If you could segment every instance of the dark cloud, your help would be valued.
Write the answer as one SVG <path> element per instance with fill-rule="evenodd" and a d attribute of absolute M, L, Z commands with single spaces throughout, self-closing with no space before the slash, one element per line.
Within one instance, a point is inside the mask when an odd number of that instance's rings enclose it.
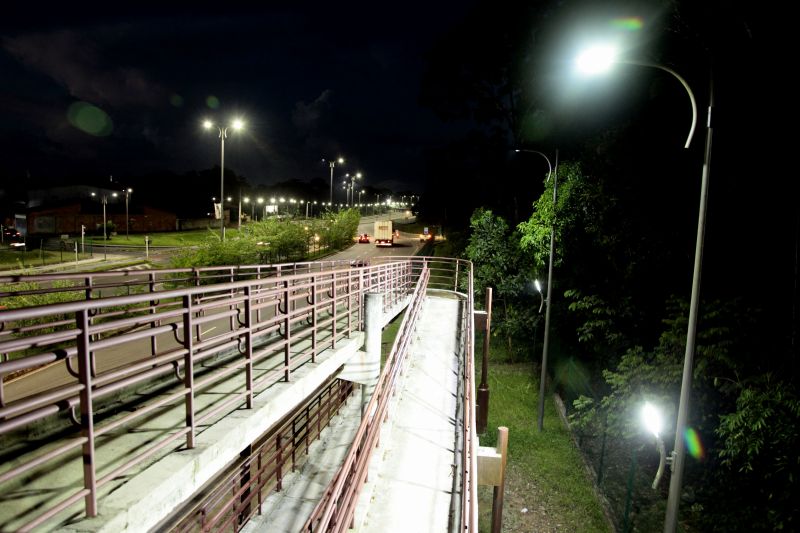
<path fill-rule="evenodd" d="M 295 108 L 292 114 L 292 122 L 300 134 L 304 136 L 314 133 L 318 128 L 320 120 L 324 112 L 329 109 L 332 91 L 326 88 L 312 103 L 307 103 L 300 101 L 295 104 Z"/>
<path fill-rule="evenodd" d="M 167 98 L 164 89 L 158 84 L 148 79 L 147 75 L 139 69 L 124 65 L 110 66 L 111 62 L 104 54 L 102 48 L 85 36 L 70 30 L 62 30 L 49 33 L 31 33 L 3 39 L 3 47 L 24 65 L 49 77 L 67 89 L 72 97 L 99 105 L 117 107 L 126 105 L 151 106 Z"/>

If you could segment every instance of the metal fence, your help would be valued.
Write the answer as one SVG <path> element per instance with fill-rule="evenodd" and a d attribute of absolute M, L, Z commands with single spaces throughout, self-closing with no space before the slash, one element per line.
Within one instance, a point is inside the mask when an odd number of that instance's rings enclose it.
<path fill-rule="evenodd" d="M 424 297 L 428 290 L 435 289 L 457 292 L 460 277 L 469 292 L 461 295 L 464 299 L 464 309 L 460 334 L 463 360 L 461 375 L 462 407 L 458 442 L 461 447 L 460 467 L 456 469 L 454 487 L 460 495 L 452 495 L 459 500 L 460 512 L 452 531 L 477 532 L 477 437 L 475 432 L 474 379 L 473 363 L 474 339 L 474 314 L 471 263 L 454 259 L 420 258 L 412 261 L 418 282 L 409 302 L 407 311 L 369 403 L 364 410 L 365 415 L 343 463 L 302 529 L 306 532 L 344 532 L 351 526 L 359 493 L 365 482 L 373 449 L 379 446 L 381 424 L 387 420 L 390 397 L 394 395 L 398 379 L 403 367 L 414 330 L 421 311 Z"/>
<path fill-rule="evenodd" d="M 312 442 L 317 439 L 353 391 L 353 382 L 335 379 L 325 385 L 303 405 L 299 406 L 293 417 L 289 417 L 252 446 L 251 454 L 229 469 L 230 473 L 216 483 L 199 504 L 186 512 L 184 518 L 169 529 L 175 533 L 195 531 L 211 532 L 216 531 L 240 531 L 255 514 L 262 514 L 264 501 L 274 491 L 281 491 L 284 478 L 289 472 L 293 472 L 303 464 Z"/>
<path fill-rule="evenodd" d="M 81 297 L 75 301 L 29 308 L 0 310 L 0 421 L 0 437 L 29 426 L 67 417 L 78 428 L 56 442 L 40 446 L 18 460 L 5 460 L 0 468 L 0 494 L 12 495 L 38 472 L 72 460 L 83 469 L 83 487 L 53 496 L 45 507 L 28 511 L 13 528 L 25 531 L 42 525 L 82 500 L 86 516 L 96 516 L 99 491 L 159 454 L 195 446 L 198 425 L 212 423 L 238 408 L 252 408 L 254 396 L 278 381 L 291 381 L 293 372 L 362 327 L 364 295 L 368 292 L 383 292 L 385 308 L 399 305 L 411 296 L 410 306 L 385 369 L 392 370 L 403 357 L 426 289 L 467 290 L 467 310 L 464 321 L 465 360 L 463 377 L 465 381 L 463 437 L 462 518 L 466 531 L 476 531 L 474 402 L 471 263 L 454 259 L 386 257 L 372 260 L 372 265 L 357 268 L 333 262 L 149 271 L 52 275 L 0 278 L 0 283 L 36 283 L 70 282 L 75 286 L 59 288 Z M 182 403 L 186 418 L 163 430 L 160 436 L 130 456 L 115 459 L 111 465 L 98 464 L 97 448 L 121 431 L 129 431 L 149 417 Z M 325 500 L 313 522 L 346 526 L 361 482 L 355 488 Z M 157 397 L 119 416 L 102 416 L 103 403 L 156 383 L 165 388 Z M 369 409 L 375 421 L 385 418 L 385 397 L 397 378 L 393 371 L 383 373 Z M 199 411 L 195 401 L 198 394 L 225 380 L 239 380 L 236 390 Z M 61 376 L 36 389 L 27 388 L 5 377 L 56 368 Z M 359 431 L 356 441 L 365 451 L 377 436 L 377 423 L 368 431 Z M 341 478 L 339 489 L 366 472 L 361 462 L 356 469 L 351 456 L 348 475 Z M 49 289 L 27 285 L 15 293 Z M 106 291 L 123 289 L 131 294 L 108 296 Z M 321 531 L 320 527 L 309 525 L 308 531 Z"/>

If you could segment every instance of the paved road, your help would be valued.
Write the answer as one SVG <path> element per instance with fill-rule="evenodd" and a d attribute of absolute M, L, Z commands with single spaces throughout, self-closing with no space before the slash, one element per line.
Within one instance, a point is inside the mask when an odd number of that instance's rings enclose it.
<path fill-rule="evenodd" d="M 377 247 L 372 242 L 361 244 L 355 243 L 349 248 L 325 258 L 327 260 L 367 260 L 381 256 L 412 256 L 422 247 L 417 234 L 402 231 L 403 225 L 395 222 L 395 228 L 400 230 L 400 238 L 395 240 L 395 245 L 391 247 Z M 53 383 L 66 383 L 74 380 L 66 372 L 62 361 L 23 376 L 6 381 L 6 395 L 11 399 L 26 396 L 52 387 Z M 123 347 L 116 347 L 103 357 L 99 370 L 117 367 L 128 362 L 132 357 L 140 358 L 143 353 L 149 353 L 149 341 L 145 339 Z M 359 233 L 367 233 L 372 237 L 375 217 L 363 217 L 358 229 Z M 169 334 L 159 341 L 159 351 L 163 350 L 167 347 L 178 348 Z M 113 281 L 124 282 L 126 277 L 104 279 L 105 284 Z M 216 325 L 208 324 L 209 331 L 215 329 Z M 123 257 L 114 257 L 119 260 Z"/>

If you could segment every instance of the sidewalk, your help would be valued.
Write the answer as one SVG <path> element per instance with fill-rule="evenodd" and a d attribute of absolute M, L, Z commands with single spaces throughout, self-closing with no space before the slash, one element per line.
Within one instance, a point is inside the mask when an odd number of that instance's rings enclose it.
<path fill-rule="evenodd" d="M 424 303 L 401 387 L 390 409 L 391 413 L 381 432 L 380 443 L 371 460 L 368 481 L 360 495 L 354 519 L 354 532 L 361 533 L 448 532 L 452 499 L 459 496 L 454 490 L 454 469 L 458 425 L 456 420 L 459 362 L 458 343 L 459 299 L 428 296 Z"/>
<path fill-rule="evenodd" d="M 0 270 L 0 276 L 7 276 L 39 274 L 55 272 L 76 272 L 91 268 L 102 266 L 111 269 L 117 266 L 138 262 L 144 262 L 146 259 L 135 256 L 119 254 L 108 254 L 105 259 L 102 254 L 97 254 L 97 256 L 89 259 L 85 259 L 77 261 L 68 261 L 41 266 L 30 266 L 30 267 Z"/>

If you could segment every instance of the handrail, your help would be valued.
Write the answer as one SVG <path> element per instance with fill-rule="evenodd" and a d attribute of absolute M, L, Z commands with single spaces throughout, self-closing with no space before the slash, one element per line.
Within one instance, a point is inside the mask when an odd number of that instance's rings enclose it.
<path fill-rule="evenodd" d="M 98 491 L 153 455 L 181 445 L 191 449 L 196 443 L 198 425 L 211 423 L 240 407 L 251 408 L 253 396 L 278 381 L 291 380 L 293 372 L 353 333 L 361 321 L 360 301 L 367 290 L 384 292 L 390 302 L 399 303 L 413 285 L 411 264 L 407 259 L 360 268 L 339 268 L 232 282 L 161 291 L 157 296 L 165 305 L 151 309 L 152 293 L 0 311 L 0 324 L 9 335 L 0 338 L 0 352 L 9 354 L 9 359 L 0 363 L 0 376 L 57 363 L 76 370 L 65 382 L 53 382 L 43 392 L 28 393 L 19 387 L 20 382 L 0 381 L 0 436 L 32 423 L 44 422 L 60 414 L 80 413 L 81 430 L 56 451 L 43 447 L 20 459 L 8 455 L 0 468 L 0 493 L 10 497 L 23 480 L 78 449 L 84 465 L 84 487 L 50 501 L 48 510 L 20 509 L 20 523 L 14 521 L 14 529 L 26 530 L 38 527 L 75 501 L 84 498 L 87 517 L 96 514 Z M 98 437 L 133 427 L 146 418 L 182 402 L 186 407 L 186 417 L 174 426 L 165 428 L 149 447 L 140 448 L 109 473 L 97 460 Z M 104 403 L 124 391 L 158 382 L 178 385 L 147 405 L 107 420 L 97 416 Z M 242 384 L 212 408 L 197 412 L 196 395 L 232 375 Z M 107 359 L 137 342 L 150 346 L 131 360 L 113 364 Z M 21 333 L 20 322 L 42 321 L 41 329 Z M 135 328 L 126 314 L 139 315 Z M 71 323 L 63 324 L 63 318 L 73 316 Z M 57 336 L 46 330 L 55 328 Z"/>
<path fill-rule="evenodd" d="M 477 533 L 477 437 L 475 432 L 474 377 L 474 312 L 471 262 L 459 260 L 424 257 L 414 259 L 415 271 L 420 270 L 417 286 L 410 300 L 408 309 L 370 400 L 363 412 L 367 414 L 364 418 L 348 451 L 347 456 L 301 531 L 309 533 L 328 532 L 344 533 L 351 525 L 359 492 L 365 481 L 372 453 L 378 441 L 382 423 L 388 417 L 387 406 L 394 391 L 421 308 L 423 298 L 428 289 L 441 289 L 458 293 L 460 272 L 462 281 L 466 280 L 466 310 L 462 326 L 464 363 L 462 367 L 463 393 L 463 411 L 461 460 L 463 467 L 457 472 L 460 478 L 455 485 L 460 489 L 461 515 L 454 518 L 460 522 L 452 530 Z"/>
<path fill-rule="evenodd" d="M 383 292 L 385 309 L 412 300 L 386 368 L 403 359 L 426 288 L 468 294 L 464 375 L 466 382 L 463 463 L 469 465 L 461 481 L 467 531 L 477 531 L 472 515 L 477 502 L 474 492 L 476 485 L 472 356 L 472 306 L 471 263 L 460 259 L 386 257 L 373 259 L 369 266 L 355 268 L 330 262 L 275 268 L 269 277 L 262 267 L 210 269 L 214 276 L 225 276 L 225 282 L 204 285 L 199 269 L 195 269 L 190 287 L 17 309 L 0 310 L 0 353 L 9 354 L 0 364 L 0 377 L 44 365 L 63 365 L 72 372 L 67 382 L 53 382 L 46 391 L 31 393 L 20 392 L 19 382 L 0 381 L 0 436 L 23 426 L 66 414 L 81 422 L 81 430 L 52 449 L 42 449 L 22 459 L 10 458 L 0 468 L 0 493 L 13 498 L 13 485 L 79 449 L 85 475 L 84 485 L 51 501 L 47 509 L 25 510 L 13 527 L 25 531 L 41 525 L 80 499 L 84 499 L 87 517 L 96 513 L 99 490 L 157 453 L 196 446 L 198 425 L 209 424 L 235 409 L 252 407 L 252 397 L 278 381 L 291 380 L 293 372 L 359 329 L 364 321 L 362 309 L 365 292 Z M 97 463 L 96 438 L 131 427 L 165 408 L 185 403 L 187 415 L 178 425 L 165 429 L 149 448 L 139 450 L 111 471 Z M 97 415 L 105 403 L 127 390 L 156 382 L 178 385 L 158 399 L 107 421 Z M 241 385 L 220 403 L 199 413 L 195 404 L 196 395 L 229 376 L 241 376 Z M 109 355 L 134 344 L 147 346 L 136 360 L 110 364 Z M 386 402 L 368 406 L 373 423 L 385 418 Z M 396 373 L 381 379 L 376 391 L 389 390 L 395 383 Z M 347 512 L 351 514 L 360 481 L 347 499 Z M 367 442 L 374 443 L 380 424 L 374 424 Z M 354 474 L 366 475 L 363 460 Z"/>
<path fill-rule="evenodd" d="M 362 485 L 380 428 L 385 416 L 389 398 L 393 392 L 397 379 L 406 356 L 411 334 L 415 328 L 427 286 L 430 270 L 424 265 L 419 280 L 409 303 L 409 310 L 405 315 L 388 357 L 369 402 L 364 411 L 366 415 L 359 427 L 342 465 L 302 529 L 303 532 L 343 531 L 349 527 L 355 507 L 356 496 Z"/>

